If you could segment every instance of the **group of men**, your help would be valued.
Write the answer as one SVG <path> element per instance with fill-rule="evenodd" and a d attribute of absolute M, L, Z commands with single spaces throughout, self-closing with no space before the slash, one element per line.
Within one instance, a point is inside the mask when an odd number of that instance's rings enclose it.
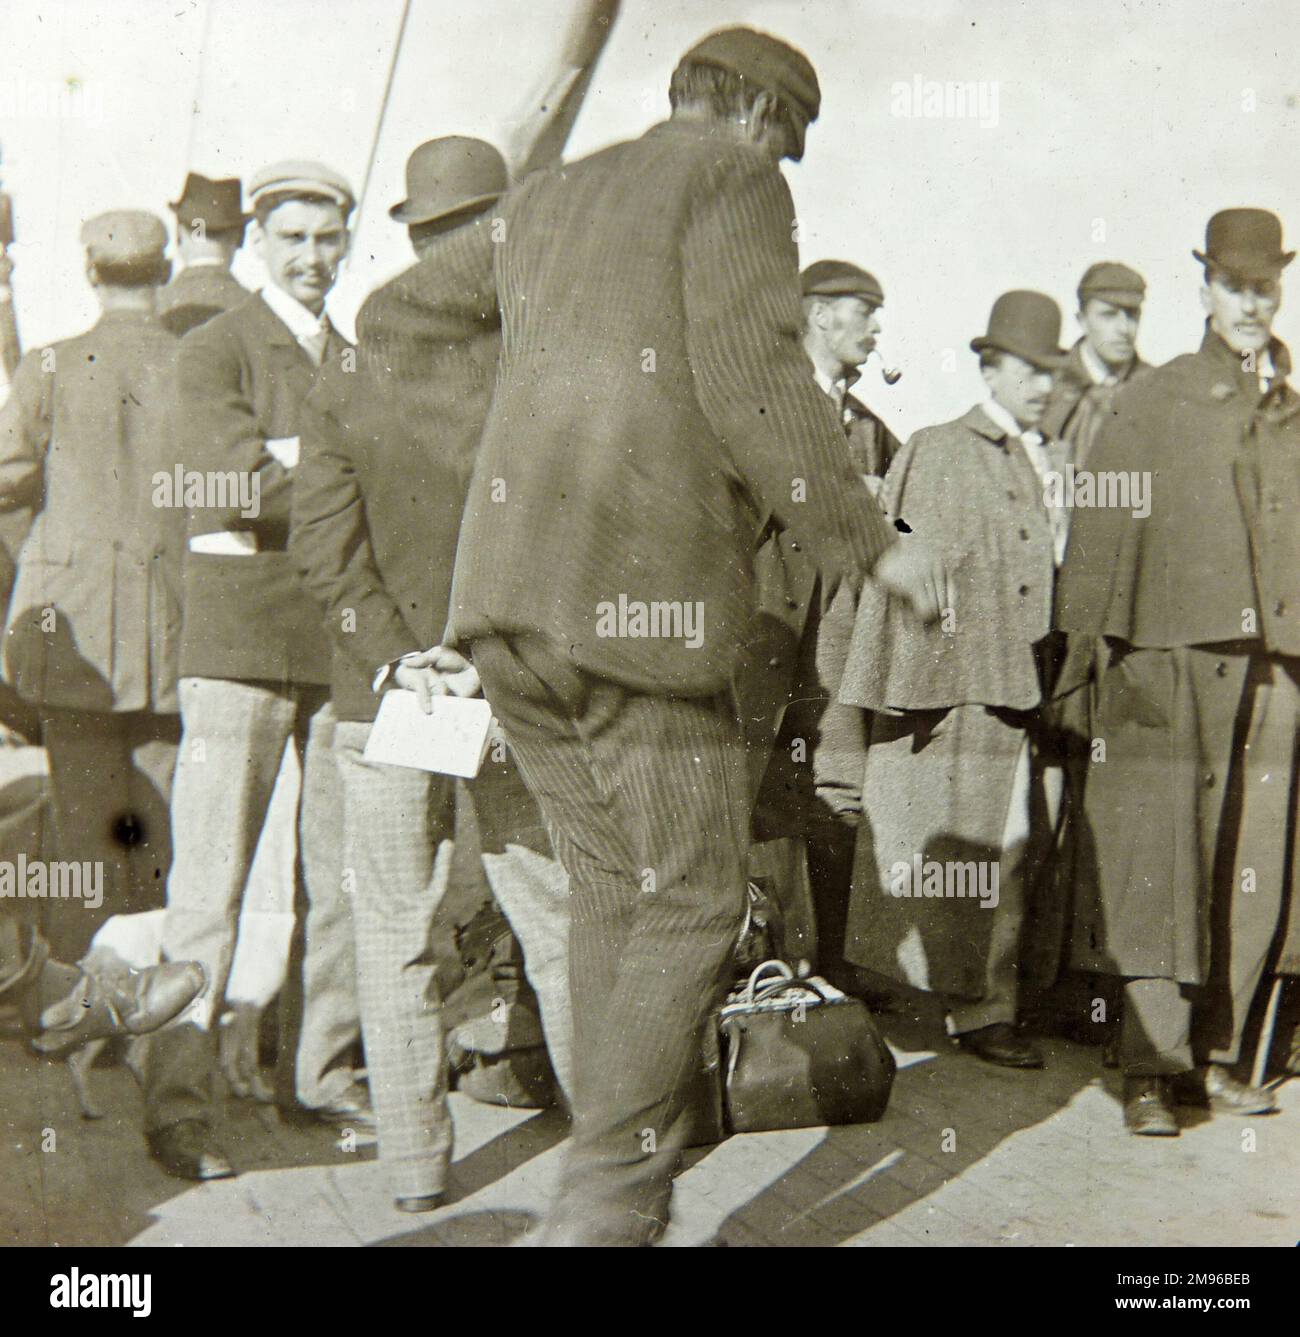
<path fill-rule="evenodd" d="M 1238 208 L 1212 218 L 1203 254 L 1207 331 L 1199 352 L 1152 371 L 1135 354 L 1144 280 L 1124 264 L 1092 265 L 1078 288 L 1081 340 L 1064 351 L 1059 307 L 1040 292 L 1005 292 L 972 345 L 989 397 L 960 418 L 899 441 L 850 391 L 878 336 L 885 292 L 873 274 L 841 260 L 799 267 L 782 159 L 799 159 L 821 101 L 815 71 L 799 51 L 746 27 L 706 36 L 672 74 L 670 118 L 635 140 L 512 184 L 501 154 L 478 139 L 435 139 L 413 153 L 400 206 L 418 261 L 367 299 L 350 348 L 324 314 L 355 204 L 348 182 L 320 163 L 285 162 L 254 175 L 247 191 L 267 285 L 249 295 L 227 273 L 246 228 L 238 183 L 191 178 L 176 210 L 184 272 L 166 288 L 165 231 L 149 214 L 109 214 L 86 225 L 88 271 L 106 314 L 93 332 L 25 362 L 0 417 L 0 498 L 38 514 L 20 558 L 5 647 L 10 680 L 43 710 L 58 838 L 167 881 L 164 956 L 203 965 L 208 990 L 151 1044 L 145 1121 L 152 1154 L 171 1172 L 200 1180 L 234 1173 L 211 1124 L 215 1041 L 241 900 L 286 742 L 302 755 L 303 1009 L 285 1114 L 353 1127 L 374 1119 L 397 1206 L 419 1212 L 443 1202 L 452 1147 L 431 938 L 456 800 L 450 779 L 369 759 L 364 746 L 383 692 L 487 697 L 506 742 L 471 785 L 489 885 L 520 943 L 572 1128 L 556 1200 L 531 1240 L 543 1244 L 651 1244 L 663 1231 L 708 1027 L 742 927 L 751 840 L 793 834 L 806 840 L 821 972 L 851 992 L 912 985 L 940 994 L 955 1043 L 983 1061 L 1031 1069 L 1044 1057 L 1020 1025 L 1033 934 L 1045 983 L 1069 969 L 1123 980 L 1118 1040 L 1126 1124 L 1137 1134 L 1177 1134 L 1176 1103 L 1266 1114 L 1273 1096 L 1234 1075 L 1262 979 L 1297 969 L 1299 925 L 1287 922 L 1294 811 L 1299 590 L 1292 510 L 1300 491 L 1300 405 L 1272 326 L 1286 254 L 1274 215 Z M 173 512 L 149 510 L 148 478 L 176 467 L 257 480 L 255 490 Z M 689 634 L 609 623 L 609 606 L 697 609 Z M 1083 502 L 1086 477 L 1147 479 L 1146 505 Z M 118 780 L 89 789 L 90 757 Z"/>

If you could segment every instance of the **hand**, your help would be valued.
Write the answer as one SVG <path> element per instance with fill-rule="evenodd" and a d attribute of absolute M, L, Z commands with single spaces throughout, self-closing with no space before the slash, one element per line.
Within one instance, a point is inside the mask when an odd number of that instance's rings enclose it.
<path fill-rule="evenodd" d="M 219 1065 L 232 1093 L 237 1097 L 268 1104 L 273 1101 L 273 1093 L 262 1076 L 259 1060 L 259 1040 L 263 1010 L 251 1004 L 236 1004 L 224 1018 L 219 1030 Z"/>
<path fill-rule="evenodd" d="M 905 536 L 888 548 L 877 564 L 872 578 L 888 593 L 907 601 L 922 622 L 932 622 L 954 607 L 954 586 L 943 560 L 931 552 L 918 538 Z"/>
<path fill-rule="evenodd" d="M 819 800 L 829 809 L 836 820 L 851 828 L 859 826 L 863 811 L 862 797 L 860 792 L 839 784 L 827 783 L 817 786 L 816 792 Z"/>
<path fill-rule="evenodd" d="M 392 680 L 397 687 L 415 692 L 422 712 L 431 714 L 433 698 L 439 696 L 473 697 L 481 694 L 481 685 L 476 671 L 466 658 L 450 648 L 435 645 L 429 650 L 404 656 L 395 669 Z"/>

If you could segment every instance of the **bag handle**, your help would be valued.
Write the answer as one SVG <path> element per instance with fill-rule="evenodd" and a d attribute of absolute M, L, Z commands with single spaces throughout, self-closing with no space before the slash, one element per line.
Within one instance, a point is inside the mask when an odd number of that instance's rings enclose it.
<path fill-rule="evenodd" d="M 757 990 L 750 1001 L 755 1005 L 795 987 L 804 988 L 814 993 L 823 1002 L 832 1002 L 819 982 L 810 976 L 796 976 L 792 975 L 788 978 L 772 981 Z"/>
<path fill-rule="evenodd" d="M 752 1004 L 755 1000 L 755 992 L 762 977 L 775 971 L 779 978 L 771 982 L 770 986 L 776 984 L 783 986 L 796 977 L 793 969 L 785 962 L 779 959 L 771 959 L 756 966 L 751 973 L 742 994 L 742 1001 L 747 1004 Z"/>

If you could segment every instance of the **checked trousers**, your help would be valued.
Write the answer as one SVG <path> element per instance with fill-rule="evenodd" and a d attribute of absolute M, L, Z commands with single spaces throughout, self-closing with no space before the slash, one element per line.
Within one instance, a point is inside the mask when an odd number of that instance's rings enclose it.
<path fill-rule="evenodd" d="M 744 913 L 749 804 L 744 743 L 732 697 L 672 698 L 645 694 L 585 673 L 533 637 L 487 637 L 472 642 L 474 663 L 527 784 L 537 800 L 571 884 L 570 985 L 573 1008 L 573 1130 L 555 1201 L 541 1241 L 632 1246 L 652 1241 L 666 1223 L 672 1178 L 688 1127 L 688 1094 L 699 1080 L 704 1030 L 721 995 Z"/>

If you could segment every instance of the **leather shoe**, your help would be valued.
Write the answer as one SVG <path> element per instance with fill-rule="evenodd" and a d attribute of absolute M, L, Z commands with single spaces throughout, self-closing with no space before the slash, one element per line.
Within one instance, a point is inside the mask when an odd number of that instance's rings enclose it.
<path fill-rule="evenodd" d="M 1125 1125 L 1132 1134 L 1145 1136 L 1178 1137 L 1180 1130 L 1169 1098 L 1168 1079 L 1157 1076 L 1125 1077 L 1123 1083 L 1123 1111 Z"/>
<path fill-rule="evenodd" d="M 302 1106 L 280 1106 L 279 1112 L 282 1120 L 292 1126 L 304 1126 L 318 1124 L 341 1130 L 350 1129 L 359 1134 L 375 1136 L 377 1132 L 376 1118 L 367 1092 L 363 1086 L 356 1085 L 325 1105 L 312 1107 Z"/>
<path fill-rule="evenodd" d="M 1234 1078 L 1225 1066 L 1211 1063 L 1177 1075 L 1173 1080 L 1174 1096 L 1178 1103 L 1191 1106 L 1207 1107 L 1216 1112 L 1246 1116 L 1261 1115 L 1277 1112 L 1278 1106 L 1273 1092 L 1246 1084 Z"/>
<path fill-rule="evenodd" d="M 137 1036 L 152 1032 L 177 1016 L 203 991 L 207 982 L 202 966 L 193 962 L 176 962 L 113 975 L 97 973 L 83 967 L 69 995 L 44 1009 L 40 1018 L 40 1031 L 32 1042 L 33 1049 L 45 1054 L 65 1053 L 94 1040 L 122 1034 Z"/>
<path fill-rule="evenodd" d="M 956 1037 L 957 1046 L 985 1061 L 1002 1066 L 1021 1069 L 1042 1069 L 1045 1062 L 1040 1051 L 1009 1024 L 997 1023 L 960 1034 Z"/>
<path fill-rule="evenodd" d="M 200 1120 L 184 1120 L 149 1133 L 147 1139 L 150 1152 L 156 1162 L 170 1175 L 188 1180 L 205 1181 L 233 1177 L 236 1172 L 215 1140 L 210 1128 Z"/>

